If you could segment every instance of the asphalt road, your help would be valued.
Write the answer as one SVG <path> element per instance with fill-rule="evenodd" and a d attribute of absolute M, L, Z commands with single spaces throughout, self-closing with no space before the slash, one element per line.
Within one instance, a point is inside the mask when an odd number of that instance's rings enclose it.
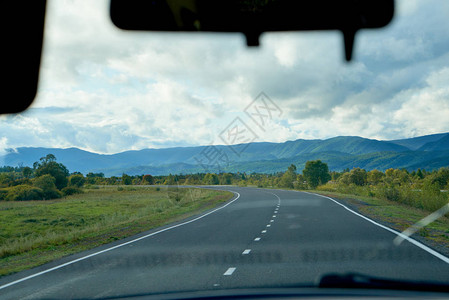
<path fill-rule="evenodd" d="M 235 200 L 223 207 L 191 219 L 147 232 L 131 238 L 65 258 L 37 268 L 12 275 L 0 279 L 0 299 L 71 298 L 96 298 L 176 291 L 208 290 L 265 286 L 274 287 L 315 284 L 319 277 L 327 273 L 359 272 L 370 275 L 397 279 L 426 280 L 449 283 L 449 259 L 429 253 L 422 245 L 405 242 L 398 246 L 393 245 L 395 234 L 363 218 L 328 198 L 301 192 L 230 187 L 219 187 L 235 192 Z"/>

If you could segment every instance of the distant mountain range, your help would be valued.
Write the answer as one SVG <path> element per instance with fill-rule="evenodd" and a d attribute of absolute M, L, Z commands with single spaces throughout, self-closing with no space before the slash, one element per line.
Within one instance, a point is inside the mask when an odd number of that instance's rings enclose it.
<path fill-rule="evenodd" d="M 15 149 L 8 149 L 6 154 L 0 157 L 0 164 L 11 166 L 31 166 L 42 157 L 50 153 L 56 155 L 57 161 L 64 164 L 71 172 L 78 171 L 84 174 L 102 172 L 107 176 L 119 176 L 123 173 L 131 175 L 149 174 L 158 175 L 205 172 L 246 172 L 271 173 L 285 171 L 290 164 L 295 164 L 301 171 L 307 161 L 320 159 L 328 164 L 331 170 L 339 171 L 348 168 L 359 167 L 368 170 L 377 169 L 382 171 L 391 168 L 405 168 L 409 170 L 424 169 L 430 170 L 449 166 L 449 132 L 406 139 L 387 141 L 369 139 L 353 136 L 343 136 L 322 140 L 318 139 L 310 140 L 299 139 L 282 143 L 273 143 L 263 142 L 228 146 L 224 145 L 134 150 L 109 155 L 93 153 L 75 148 L 49 148 L 23 147 Z"/>

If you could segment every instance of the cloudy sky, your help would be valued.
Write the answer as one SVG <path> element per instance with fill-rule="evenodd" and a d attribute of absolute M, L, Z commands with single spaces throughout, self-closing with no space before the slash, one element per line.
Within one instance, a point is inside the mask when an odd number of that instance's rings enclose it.
<path fill-rule="evenodd" d="M 218 144 L 223 144 L 223 133 L 236 119 L 252 130 L 256 141 L 280 142 L 302 138 L 327 138 L 342 135 L 355 135 L 377 139 L 396 139 L 449 131 L 449 1 L 411 0 L 397 1 L 396 19 L 387 29 L 361 32 L 357 37 L 354 59 L 349 65 L 343 61 L 342 37 L 338 32 L 273 34 L 263 35 L 260 48 L 247 48 L 241 35 L 186 35 L 125 32 L 115 28 L 108 16 L 109 1 L 71 0 L 48 1 L 45 38 L 38 95 L 32 107 L 26 112 L 15 115 L 0 116 L 0 150 L 22 146 L 75 147 L 101 153 L 114 153 L 131 149 Z M 278 109 L 261 127 L 244 112 L 262 91 Z"/>

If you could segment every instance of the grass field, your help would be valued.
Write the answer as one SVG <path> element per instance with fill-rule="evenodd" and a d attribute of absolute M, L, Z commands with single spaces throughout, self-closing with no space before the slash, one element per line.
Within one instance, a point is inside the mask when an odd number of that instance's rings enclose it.
<path fill-rule="evenodd" d="M 229 192 L 217 191 L 202 189 L 181 189 L 164 187 L 126 186 L 102 186 L 85 189 L 85 193 L 66 197 L 62 199 L 43 201 L 28 201 L 0 202 L 0 276 L 31 268 L 61 257 L 94 247 L 197 214 L 229 200 L 234 195 Z"/>

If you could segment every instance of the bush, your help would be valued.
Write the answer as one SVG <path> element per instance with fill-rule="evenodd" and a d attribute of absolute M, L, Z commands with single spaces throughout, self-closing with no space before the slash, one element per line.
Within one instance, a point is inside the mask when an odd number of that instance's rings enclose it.
<path fill-rule="evenodd" d="M 75 194 L 79 194 L 83 193 L 83 190 L 78 187 L 74 186 L 68 186 L 64 188 L 61 191 L 63 195 L 63 196 L 67 196 Z"/>
<path fill-rule="evenodd" d="M 63 195 L 62 194 L 61 192 L 57 190 L 55 183 L 56 179 L 52 176 L 48 174 L 46 174 L 34 179 L 33 184 L 35 187 L 40 188 L 43 192 L 43 198 L 46 199 L 52 199 L 59 198 Z"/>
<path fill-rule="evenodd" d="M 410 175 L 406 170 L 389 169 L 385 171 L 385 176 L 382 172 L 375 170 L 368 172 L 367 177 L 367 181 L 365 185 L 361 185 L 362 181 L 355 181 L 351 177 L 351 173 L 355 173 L 354 169 L 350 172 L 346 172 L 341 175 L 336 182 L 327 183 L 318 187 L 318 190 L 335 192 L 359 196 L 375 197 L 380 199 L 389 200 L 433 212 L 449 202 L 449 193 L 440 191 L 442 187 L 447 186 L 447 177 L 449 177 L 449 169 L 443 168 L 436 172 L 427 175 L 420 170 L 415 174 Z"/>
<path fill-rule="evenodd" d="M 44 194 L 42 190 L 42 189 L 28 185 L 18 185 L 7 189 L 7 193 L 4 200 L 11 201 L 36 200 L 40 200 L 44 199 Z"/>
<path fill-rule="evenodd" d="M 350 171 L 350 183 L 358 186 L 362 186 L 366 184 L 367 182 L 367 172 L 363 169 L 359 168 L 355 168 Z"/>
<path fill-rule="evenodd" d="M 83 176 L 83 175 L 78 174 L 74 174 L 69 177 L 69 185 L 71 186 L 78 187 L 82 187 L 84 184 L 86 180 Z"/>
<path fill-rule="evenodd" d="M 307 182 L 305 180 L 304 176 L 302 174 L 298 174 L 296 177 L 296 179 L 293 183 L 294 189 L 305 190 L 308 188 Z M 267 185 L 268 187 L 268 184 Z"/>
<path fill-rule="evenodd" d="M 393 201 L 398 201 L 401 199 L 399 190 L 395 187 L 393 186 L 389 186 L 391 187 L 382 187 L 378 190 L 376 194 L 388 200 Z"/>
<path fill-rule="evenodd" d="M 328 182 L 327 184 L 321 185 L 317 187 L 317 190 L 322 191 L 337 192 L 338 185 L 336 183 L 332 182 Z"/>
<path fill-rule="evenodd" d="M 8 189 L 0 189 L 0 200 L 5 200 L 8 193 Z"/>
<path fill-rule="evenodd" d="M 61 198 L 63 196 L 62 192 L 56 189 L 52 190 L 50 190 L 44 191 L 44 199 L 42 200 L 47 200 Z"/>

